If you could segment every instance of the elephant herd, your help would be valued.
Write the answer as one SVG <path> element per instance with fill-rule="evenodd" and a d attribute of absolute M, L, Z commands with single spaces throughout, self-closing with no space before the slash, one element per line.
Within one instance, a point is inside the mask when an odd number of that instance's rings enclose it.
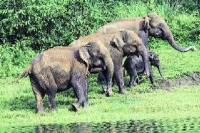
<path fill-rule="evenodd" d="M 125 94 L 123 70 L 123 58 L 127 56 L 124 66 L 131 78 L 130 79 L 129 86 L 136 85 L 136 78 L 137 74 L 143 73 L 150 78 L 152 84 L 154 82 L 151 65 L 156 66 L 160 70 L 158 55 L 149 51 L 148 38 L 150 36 L 167 40 L 172 47 L 180 52 L 184 52 L 197 49 L 193 46 L 190 46 L 186 48 L 182 48 L 175 43 L 173 36 L 165 21 L 156 14 L 152 13 L 144 17 L 141 17 L 116 20 L 101 27 L 94 33 L 87 36 L 84 36 L 72 42 L 67 46 L 58 46 L 47 50 L 36 56 L 24 71 L 18 78 L 18 80 L 24 77 L 29 76 L 33 92 L 35 96 L 37 104 L 37 113 L 41 113 L 44 112 L 42 99 L 47 93 L 49 100 L 49 106 L 50 110 L 56 110 L 55 96 L 57 92 L 63 91 L 72 87 L 78 100 L 71 105 L 76 112 L 80 106 L 86 107 L 88 104 L 88 77 L 90 73 L 99 73 L 100 79 L 104 80 L 105 84 L 103 86 L 103 90 L 108 97 L 112 94 L 112 89 L 113 81 L 115 80 L 119 89 L 119 93 Z M 160 73 L 162 78 L 161 71 Z"/>

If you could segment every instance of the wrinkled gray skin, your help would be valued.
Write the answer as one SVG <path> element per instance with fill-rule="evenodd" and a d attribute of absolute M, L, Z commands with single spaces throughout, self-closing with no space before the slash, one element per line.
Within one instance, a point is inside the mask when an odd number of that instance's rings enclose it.
<path fill-rule="evenodd" d="M 44 110 L 43 104 L 42 100 L 46 93 L 49 99 L 49 106 L 50 110 L 56 110 L 56 106 L 55 97 L 57 92 L 63 91 L 73 87 L 74 92 L 78 100 L 78 101 L 72 104 L 73 109 L 76 111 L 81 106 L 85 107 L 88 103 L 88 76 L 91 68 L 100 67 L 105 70 L 109 73 L 107 78 L 107 86 L 112 86 L 112 80 L 114 68 L 112 60 L 108 53 L 108 50 L 100 44 L 95 42 L 91 42 L 86 45 L 78 49 L 60 46 L 47 50 L 35 57 L 31 63 L 21 75 L 18 80 L 29 75 L 32 88 L 33 92 L 34 92 L 37 103 L 37 112 L 41 114 Z"/>
<path fill-rule="evenodd" d="M 154 14 L 152 13 L 145 17 L 141 17 L 133 18 L 122 19 L 116 20 L 101 27 L 95 32 L 98 33 L 107 33 L 105 34 L 111 33 L 115 33 L 123 29 L 126 30 L 131 30 L 135 32 L 142 40 L 142 41 L 146 43 L 145 45 L 148 46 L 148 37 L 150 36 L 163 39 L 163 40 L 167 40 L 172 47 L 177 50 L 181 52 L 186 52 L 190 50 L 196 50 L 196 47 L 194 46 L 190 46 L 186 48 L 181 47 L 177 45 L 173 37 L 172 33 L 169 28 L 166 22 L 156 14 Z M 147 35 L 143 36 L 140 36 L 140 33 L 143 32 Z"/>
<path fill-rule="evenodd" d="M 142 59 L 140 54 L 136 52 L 135 51 L 134 55 L 132 55 L 128 56 L 124 63 L 124 65 L 123 65 L 125 69 L 130 77 L 129 85 L 128 86 L 130 87 L 134 85 L 134 86 L 137 85 L 136 79 L 137 75 L 142 74 L 144 74 L 144 63 Z M 159 60 L 158 56 L 154 53 L 153 52 L 149 52 L 149 59 L 151 66 L 154 66 L 159 69 L 158 70 L 160 74 L 160 76 L 164 79 L 162 74 Z M 154 79 L 153 72 L 151 69 L 150 75 L 149 77 L 152 84 L 154 84 Z"/>
<path fill-rule="evenodd" d="M 89 41 L 93 41 L 97 40 L 102 42 L 102 43 L 108 50 L 113 62 L 114 66 L 114 77 L 113 77 L 116 81 L 117 84 L 119 88 L 119 93 L 123 94 L 125 91 L 124 84 L 124 80 L 122 64 L 123 57 L 127 55 L 127 54 L 131 54 L 133 51 L 134 53 L 136 48 L 139 53 L 140 53 L 145 63 L 145 71 L 148 76 L 150 75 L 149 72 L 149 67 L 150 65 L 148 59 L 148 52 L 142 41 L 135 32 L 128 30 L 124 30 L 111 34 L 106 34 L 100 33 L 92 34 L 87 36 L 81 37 L 70 44 L 69 47 L 77 47 L 75 48 L 85 45 Z M 109 95 L 110 95 L 111 91 L 107 90 L 104 87 L 104 92 Z M 104 71 L 102 71 L 103 74 L 101 75 L 105 75 L 108 73 Z"/>

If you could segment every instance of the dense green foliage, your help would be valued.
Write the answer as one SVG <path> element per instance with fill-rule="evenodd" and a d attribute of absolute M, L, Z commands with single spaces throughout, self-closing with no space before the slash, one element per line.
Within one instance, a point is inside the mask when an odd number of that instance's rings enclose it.
<path fill-rule="evenodd" d="M 22 0 L 2 0 L 0 4 L 0 64 L 1 68 L 0 73 L 0 77 L 12 76 L 16 76 L 23 68 L 27 66 L 30 61 L 37 53 L 54 46 L 63 45 L 67 45 L 72 41 L 80 37 L 94 32 L 99 27 L 106 23 L 118 18 L 122 18 L 142 16 L 146 16 L 148 13 L 155 12 L 165 19 L 171 28 L 176 40 L 186 46 L 197 43 L 200 38 L 200 25 L 198 8 L 197 3 L 192 0 L 186 0 L 178 1 L 168 0 L 164 1 L 160 0 L 129 0 L 125 1 L 103 0 L 99 1 L 89 0 L 34 0 L 30 1 Z M 159 45 L 154 45 L 151 47 L 159 47 Z M 185 44 L 187 40 L 190 44 Z"/>

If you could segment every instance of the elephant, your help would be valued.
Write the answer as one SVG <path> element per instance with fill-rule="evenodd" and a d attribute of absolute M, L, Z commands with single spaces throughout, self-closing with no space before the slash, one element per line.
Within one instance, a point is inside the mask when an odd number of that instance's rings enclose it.
<path fill-rule="evenodd" d="M 115 33 L 123 29 L 126 30 L 133 30 L 142 40 L 144 44 L 144 45 L 148 46 L 148 37 L 150 36 L 163 39 L 163 40 L 167 40 L 172 47 L 178 51 L 182 52 L 186 52 L 190 50 L 196 50 L 196 47 L 194 46 L 190 46 L 186 48 L 180 47 L 175 41 L 172 33 L 169 28 L 167 24 L 161 17 L 154 13 L 151 13 L 144 17 L 131 18 L 119 19 L 109 23 L 99 28 L 95 33 L 104 33 L 106 34 L 111 33 Z"/>
<path fill-rule="evenodd" d="M 113 63 L 110 55 L 108 51 L 101 42 L 95 41 L 96 42 L 90 41 L 86 45 L 76 49 L 74 48 L 63 46 L 58 46 L 47 50 L 43 52 L 34 58 L 30 64 L 24 71 L 17 79 L 18 80 L 24 77 L 29 76 L 33 92 L 35 96 L 37 104 L 37 113 L 41 113 L 44 112 L 44 109 L 42 101 L 46 93 L 48 95 L 49 103 L 49 110 L 56 110 L 56 106 L 55 97 L 57 92 L 63 91 L 73 87 L 74 93 L 78 100 L 72 104 L 72 107 L 76 112 L 80 106 L 86 107 L 88 104 L 88 76 L 91 69 L 97 67 L 102 67 L 107 73 L 107 87 L 112 87 L 112 80 L 114 69 Z"/>
<path fill-rule="evenodd" d="M 129 85 L 128 86 L 130 87 L 134 85 L 134 86 L 137 85 L 136 80 L 137 75 L 145 73 L 144 72 L 144 64 L 143 60 L 141 56 L 138 52 L 135 52 L 134 55 L 129 55 L 124 62 L 124 66 L 123 64 L 124 69 L 128 72 L 128 74 L 130 77 Z M 151 66 L 155 66 L 158 70 L 160 75 L 162 78 L 163 80 L 164 78 L 161 71 L 160 62 L 158 57 L 155 53 L 151 52 L 149 52 L 149 58 L 150 64 Z M 150 75 L 149 77 L 152 84 L 154 84 L 154 78 L 153 73 L 151 68 L 150 71 L 151 69 Z"/>
<path fill-rule="evenodd" d="M 142 41 L 134 31 L 128 30 L 122 30 L 113 34 L 109 34 L 97 33 L 92 34 L 87 36 L 81 37 L 70 44 L 69 43 L 69 47 L 79 47 L 84 45 L 88 43 L 88 41 L 92 41 L 97 40 L 102 42 L 102 43 L 108 50 L 112 59 L 114 66 L 114 75 L 113 79 L 115 79 L 119 89 L 119 93 L 122 94 L 126 93 L 125 92 L 124 83 L 123 70 L 122 65 L 123 57 L 127 55 L 128 54 L 132 54 L 130 53 L 135 52 L 135 49 L 140 53 L 144 61 L 145 65 L 145 71 L 147 76 L 149 76 L 149 68 L 150 64 L 148 60 L 148 51 L 144 45 Z M 109 95 L 111 92 L 107 91 L 109 90 L 104 89 L 104 92 Z M 102 71 L 103 75 L 107 75 L 105 71 Z"/>

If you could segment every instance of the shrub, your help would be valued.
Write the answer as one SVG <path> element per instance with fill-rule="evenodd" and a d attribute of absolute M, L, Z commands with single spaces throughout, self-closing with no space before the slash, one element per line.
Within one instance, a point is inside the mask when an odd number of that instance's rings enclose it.
<path fill-rule="evenodd" d="M 66 46 L 72 41 L 82 36 L 93 33 L 97 28 L 115 19 L 120 18 L 144 16 L 151 12 L 155 12 L 165 19 L 170 27 L 176 39 L 181 42 L 189 41 L 196 42 L 200 39 L 199 32 L 199 13 L 195 2 L 191 0 L 176 1 L 170 0 L 165 1 L 159 0 L 137 0 L 133 1 L 107 0 L 96 1 L 92 0 L 39 0 L 31 1 L 21 0 L 15 1 L 2 0 L 0 3 L 0 30 L 1 66 L 2 68 L 0 72 L 1 77 L 17 75 L 18 71 L 28 64 L 35 54 L 49 48 L 60 45 L 64 45 Z"/>

